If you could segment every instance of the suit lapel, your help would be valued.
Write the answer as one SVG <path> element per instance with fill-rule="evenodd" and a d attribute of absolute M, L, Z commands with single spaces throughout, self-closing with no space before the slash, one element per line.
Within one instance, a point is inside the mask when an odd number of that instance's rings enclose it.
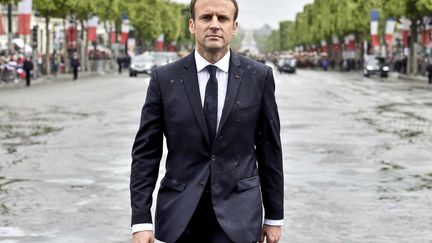
<path fill-rule="evenodd" d="M 239 68 L 241 64 L 239 56 L 231 51 L 230 63 L 229 70 L 228 79 L 228 83 L 226 97 L 223 109 L 221 118 L 218 129 L 218 133 L 222 128 L 227 119 L 227 118 L 231 111 L 237 95 L 238 90 L 242 81 L 243 70 Z"/>
<path fill-rule="evenodd" d="M 183 82 L 186 92 L 187 93 L 196 118 L 201 129 L 208 143 L 209 143 L 209 136 L 207 126 L 205 120 L 199 88 L 195 60 L 193 52 L 185 58 L 183 74 Z"/>

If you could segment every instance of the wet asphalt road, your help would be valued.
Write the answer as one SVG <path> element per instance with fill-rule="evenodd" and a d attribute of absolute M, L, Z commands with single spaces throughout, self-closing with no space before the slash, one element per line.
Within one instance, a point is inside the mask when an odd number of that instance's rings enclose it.
<path fill-rule="evenodd" d="M 282 129 L 285 172 L 285 221 L 282 243 L 347 242 L 432 242 L 432 87 L 415 81 L 404 81 L 393 78 L 385 79 L 365 79 L 359 74 L 299 70 L 296 75 L 275 74 Z M 75 81 L 66 80 L 24 88 L 0 89 L 0 243 L 30 242 L 35 243 L 130 242 L 128 185 L 129 181 L 130 150 L 136 130 L 148 80 L 145 76 L 130 79 L 127 75 L 111 74 Z"/>

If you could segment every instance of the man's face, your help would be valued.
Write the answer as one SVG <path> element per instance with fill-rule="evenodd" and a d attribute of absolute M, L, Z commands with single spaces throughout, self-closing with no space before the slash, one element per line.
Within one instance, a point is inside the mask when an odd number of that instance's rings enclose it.
<path fill-rule="evenodd" d="M 229 44 L 232 40 L 237 28 L 238 23 L 234 20 L 235 8 L 234 4 L 229 0 L 198 0 L 195 5 L 195 20 L 191 19 L 189 22 L 189 29 L 191 33 L 195 35 L 196 43 L 196 47 L 198 51 L 210 52 L 214 53 L 223 51 L 228 49 Z"/>

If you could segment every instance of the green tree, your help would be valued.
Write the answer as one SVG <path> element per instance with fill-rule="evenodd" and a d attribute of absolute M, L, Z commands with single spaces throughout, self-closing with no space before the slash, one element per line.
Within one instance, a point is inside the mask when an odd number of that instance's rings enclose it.
<path fill-rule="evenodd" d="M 432 12 L 432 0 L 418 0 L 416 4 L 418 9 L 423 12 L 428 12 L 429 16 Z"/>
<path fill-rule="evenodd" d="M 83 44 L 84 40 L 84 37 L 86 33 L 86 27 L 85 23 L 87 22 L 90 15 L 93 11 L 94 7 L 94 2 L 91 0 L 69 0 L 68 6 L 69 15 L 71 15 L 77 25 L 79 23 L 81 26 L 81 31 L 80 35 L 78 39 L 78 44 L 81 62 L 85 71 L 89 70 L 89 62 L 87 53 L 88 47 L 88 41 L 85 37 L 85 44 Z"/>
<path fill-rule="evenodd" d="M 47 74 L 50 74 L 50 48 L 50 31 L 49 27 L 50 19 L 53 17 L 57 17 L 61 15 L 65 10 L 64 11 L 66 4 L 67 0 L 58 0 L 54 1 L 50 0 L 34 0 L 33 3 L 33 9 L 39 12 L 40 16 L 42 16 L 45 20 L 46 45 L 45 62 L 45 70 Z"/>
<path fill-rule="evenodd" d="M 394 17 L 399 20 L 403 16 L 411 20 L 411 34 L 412 38 L 409 39 L 409 47 L 410 51 L 409 56 L 408 72 L 416 74 L 418 73 L 416 62 L 417 62 L 416 53 L 414 49 L 417 38 L 418 31 L 422 24 L 422 18 L 430 13 L 427 6 L 430 6 L 431 1 L 413 0 L 382 0 L 382 7 L 385 17 Z"/>
<path fill-rule="evenodd" d="M 131 24 L 135 30 L 135 37 L 140 40 L 145 41 L 147 48 L 151 48 L 153 42 L 162 32 L 161 9 L 161 7 L 158 0 L 141 0 L 143 1 L 131 2 L 129 4 L 130 18 Z"/>
<path fill-rule="evenodd" d="M 185 23 L 180 20 L 182 20 L 181 11 L 177 6 L 169 2 L 165 1 L 161 4 L 160 12 L 161 10 L 161 15 L 159 15 L 164 17 L 159 19 L 163 22 L 161 24 L 162 32 L 164 35 L 166 43 L 171 43 L 172 41 L 176 41 L 179 37 L 182 29 L 181 26 Z"/>
<path fill-rule="evenodd" d="M 0 0 L 0 4 L 5 5 L 10 4 L 14 4 L 15 5 L 20 1 L 18 0 Z"/>

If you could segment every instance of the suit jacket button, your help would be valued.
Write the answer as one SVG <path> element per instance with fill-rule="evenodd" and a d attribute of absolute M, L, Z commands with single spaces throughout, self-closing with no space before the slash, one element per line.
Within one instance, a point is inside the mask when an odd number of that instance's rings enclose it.
<path fill-rule="evenodd" d="M 211 158 L 212 161 L 215 161 L 216 160 L 216 156 L 214 155 L 212 155 Z"/>

